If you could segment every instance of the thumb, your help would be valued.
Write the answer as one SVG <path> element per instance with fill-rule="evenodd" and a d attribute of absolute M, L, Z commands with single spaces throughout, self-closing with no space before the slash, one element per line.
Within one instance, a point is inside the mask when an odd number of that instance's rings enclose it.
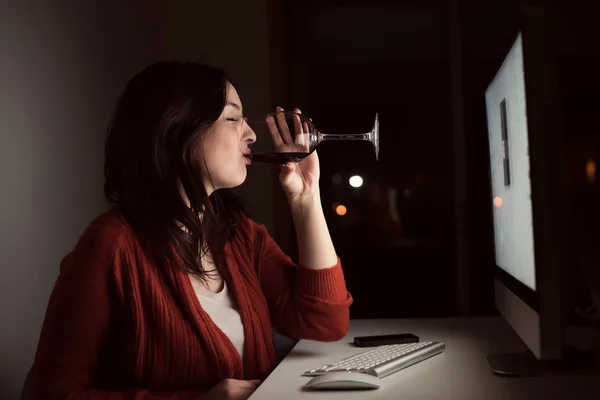
<path fill-rule="evenodd" d="M 288 182 L 289 178 L 294 171 L 295 167 L 294 163 L 288 163 L 290 162 L 280 165 L 280 181 L 283 183 Z"/>
<path fill-rule="evenodd" d="M 280 169 L 283 171 L 293 171 L 294 169 L 294 164 L 296 164 L 291 162 L 287 162 L 283 164 L 280 164 Z"/>

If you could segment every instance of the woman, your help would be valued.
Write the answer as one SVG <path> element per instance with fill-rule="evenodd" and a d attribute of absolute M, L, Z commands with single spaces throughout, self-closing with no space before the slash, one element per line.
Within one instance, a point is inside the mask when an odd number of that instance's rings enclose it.
<path fill-rule="evenodd" d="M 249 219 L 234 196 L 227 189 L 244 183 L 251 145 L 257 137 L 245 121 L 239 95 L 222 70 L 196 63 L 170 63 L 153 64 L 131 80 L 121 97 L 109 128 L 105 151 L 105 194 L 116 206 L 95 219 L 85 230 L 73 251 L 65 257 L 47 309 L 32 373 L 33 399 L 246 399 L 276 365 L 271 329 L 274 324 L 291 337 L 327 341 L 340 340 L 347 332 L 351 297 L 346 288 L 342 270 L 327 229 L 319 197 L 319 167 L 316 153 L 298 163 L 281 166 L 280 181 L 288 199 L 298 238 L 299 265 L 294 265 L 268 234 L 266 228 Z M 285 129 L 274 131 L 273 139 L 285 147 Z"/>

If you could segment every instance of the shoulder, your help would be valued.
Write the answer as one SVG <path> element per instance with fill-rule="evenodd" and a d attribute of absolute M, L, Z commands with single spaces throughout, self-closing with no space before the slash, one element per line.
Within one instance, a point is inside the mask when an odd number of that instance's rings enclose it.
<path fill-rule="evenodd" d="M 113 260 L 117 253 L 125 251 L 130 247 L 133 238 L 132 231 L 125 218 L 118 209 L 115 207 L 95 217 L 84 230 L 70 256 L 77 258 L 85 258 L 108 262 Z"/>
<path fill-rule="evenodd" d="M 245 215 L 236 221 L 235 232 L 235 239 L 230 244 L 230 248 L 239 261 L 248 266 L 253 266 L 256 273 L 259 264 L 258 262 L 261 258 L 265 249 L 268 245 L 270 236 L 265 225 L 257 222 Z"/>
<path fill-rule="evenodd" d="M 265 225 L 257 222 L 245 215 L 241 215 L 238 221 L 237 232 L 238 239 L 243 241 L 249 244 L 259 242 L 269 235 L 268 231 Z"/>
<path fill-rule="evenodd" d="M 268 247 L 270 241 L 272 240 L 267 228 L 264 224 L 259 223 L 247 216 L 243 216 L 237 220 L 235 231 L 235 238 L 231 244 L 233 250 L 239 254 L 246 254 L 249 259 L 255 259 L 263 253 L 264 249 Z"/>

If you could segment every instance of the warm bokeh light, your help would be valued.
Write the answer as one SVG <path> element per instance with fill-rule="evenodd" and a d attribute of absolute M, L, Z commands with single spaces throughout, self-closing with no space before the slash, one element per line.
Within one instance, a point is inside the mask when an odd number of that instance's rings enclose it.
<path fill-rule="evenodd" d="M 498 197 L 495 197 L 493 201 L 493 204 L 497 207 L 501 207 L 503 203 L 503 202 L 502 198 Z"/>
<path fill-rule="evenodd" d="M 355 175 L 356 176 L 352 176 L 349 180 L 350 185 L 353 187 L 357 188 L 362 186 L 363 184 L 363 179 L 361 176 Z"/>
<path fill-rule="evenodd" d="M 589 159 L 586 164 L 586 168 L 587 178 L 589 183 L 594 183 L 596 175 L 596 165 L 595 160 L 591 159 Z"/>
<path fill-rule="evenodd" d="M 343 204 L 342 206 L 341 204 L 337 206 L 335 210 L 338 215 L 342 216 L 346 214 L 347 213 L 347 209 Z"/>

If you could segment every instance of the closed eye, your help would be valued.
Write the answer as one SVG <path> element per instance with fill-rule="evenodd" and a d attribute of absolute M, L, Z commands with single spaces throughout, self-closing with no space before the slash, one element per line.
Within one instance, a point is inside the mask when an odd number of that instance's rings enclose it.
<path fill-rule="evenodd" d="M 233 118 L 226 118 L 227 121 L 238 122 L 242 120 L 246 120 L 247 119 L 243 117 L 235 118 L 231 117 Z"/>

